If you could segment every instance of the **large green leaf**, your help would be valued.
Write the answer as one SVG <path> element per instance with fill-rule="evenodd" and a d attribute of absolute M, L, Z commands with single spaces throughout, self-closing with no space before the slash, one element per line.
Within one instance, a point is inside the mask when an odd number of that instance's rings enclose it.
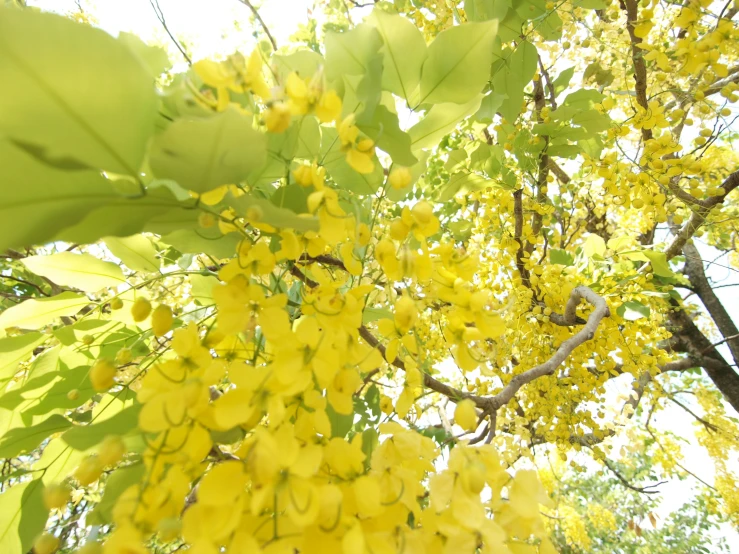
<path fill-rule="evenodd" d="M 34 465 L 34 470 L 43 470 L 42 478 L 43 482 L 47 484 L 59 482 L 68 476 L 79 464 L 86 455 L 85 451 L 76 450 L 70 447 L 59 437 L 51 440 L 44 448 L 42 455 Z"/>
<path fill-rule="evenodd" d="M 33 256 L 25 258 L 21 261 L 28 269 L 37 275 L 45 277 L 59 285 L 73 287 L 88 292 L 95 292 L 107 287 L 117 286 L 126 282 L 120 267 L 114 263 L 101 260 L 87 253 L 78 254 L 70 252 L 61 252 L 56 254 Z"/>
<path fill-rule="evenodd" d="M 49 510 L 45 507 L 43 499 L 44 484 L 41 480 L 37 479 L 16 484 L 0 495 L 0 552 L 7 554 L 25 554 L 31 551 L 35 538 L 43 531 L 48 516 Z"/>
<path fill-rule="evenodd" d="M 159 260 L 156 256 L 157 252 L 150 240 L 140 234 L 127 237 L 107 237 L 103 240 L 111 253 L 117 257 L 129 268 L 135 271 L 146 272 L 146 273 L 158 271 L 160 266 Z"/>
<path fill-rule="evenodd" d="M 488 81 L 495 50 L 494 44 L 498 26 L 497 20 L 476 23 L 469 23 L 449 28 L 439 34 L 428 48 L 428 56 L 423 66 L 420 87 L 420 103 L 438 103 L 451 102 L 461 104 L 467 103 L 477 96 Z"/>
<path fill-rule="evenodd" d="M 422 34 L 412 22 L 398 14 L 390 14 L 376 8 L 368 18 L 368 22 L 378 30 L 383 40 L 384 44 L 380 50 L 383 56 L 383 66 L 382 87 L 409 101 L 420 82 L 422 67 L 427 55 L 427 47 Z"/>
<path fill-rule="evenodd" d="M 217 228 L 199 230 L 185 229 L 179 230 L 162 236 L 162 242 L 171 245 L 181 252 L 195 254 L 206 253 L 218 259 L 231 257 L 235 254 L 237 246 L 242 237 L 237 233 L 230 233 L 226 235 L 221 235 Z"/>
<path fill-rule="evenodd" d="M 179 229 L 196 228 L 199 212 L 192 201 L 185 203 L 178 201 L 167 187 L 148 188 L 145 196 L 134 198 L 117 197 L 89 213 L 75 225 L 64 229 L 56 235 L 55 239 L 80 243 L 92 243 L 104 236 L 129 236 L 145 230 L 162 234 Z"/>
<path fill-rule="evenodd" d="M 51 435 L 66 430 L 72 425 L 70 421 L 61 415 L 56 414 L 36 425 L 25 427 L 12 429 L 4 434 L 0 439 L 0 458 L 12 458 L 24 453 L 29 453 L 37 447 L 40 443 Z"/>
<path fill-rule="evenodd" d="M 412 151 L 416 152 L 422 149 L 434 147 L 438 144 L 439 140 L 456 128 L 461 121 L 478 110 L 483 96 L 479 95 L 464 104 L 449 103 L 439 104 L 432 107 L 421 120 L 408 131 L 411 138 Z"/>
<path fill-rule="evenodd" d="M 57 232 L 83 218 L 92 210 L 119 197 L 110 184 L 96 171 L 64 171 L 39 162 L 7 141 L 0 140 L 0 181 L 3 185 L 0 206 L 0 250 L 40 244 L 52 239 Z"/>
<path fill-rule="evenodd" d="M 31 417 L 50 413 L 54 410 L 69 410 L 79 407 L 91 399 L 96 393 L 89 379 L 90 366 L 80 366 L 58 373 L 59 377 L 48 391 L 41 397 L 36 405 L 25 410 L 24 417 Z M 69 396 L 69 392 L 74 390 L 78 393 L 71 398 Z"/>
<path fill-rule="evenodd" d="M 38 329 L 60 317 L 74 315 L 91 302 L 86 296 L 70 292 L 65 292 L 49 298 L 27 300 L 0 313 L 0 334 L 4 333 L 4 330 L 10 327 L 18 327 L 24 329 Z"/>
<path fill-rule="evenodd" d="M 483 21 L 493 19 L 503 20 L 511 6 L 511 0 L 465 0 L 464 5 L 465 13 L 470 21 Z"/>
<path fill-rule="evenodd" d="M 291 54 L 285 55 L 274 55 L 272 58 L 272 64 L 280 80 L 284 82 L 289 73 L 295 72 L 302 78 L 310 77 L 315 74 L 324 62 L 321 55 L 311 50 L 299 50 Z"/>
<path fill-rule="evenodd" d="M 382 44 L 382 38 L 377 29 L 363 22 L 353 29 L 343 33 L 330 32 L 326 34 L 325 42 L 326 48 L 326 73 L 329 80 L 334 81 L 341 81 L 342 75 L 364 75 L 367 71 L 370 60 L 376 56 Z"/>
<path fill-rule="evenodd" d="M 493 88 L 496 93 L 506 96 L 499 109 L 500 113 L 505 117 L 507 121 L 513 123 L 521 112 L 525 86 L 530 82 L 536 71 L 537 63 L 537 48 L 528 41 L 519 42 L 514 51 L 504 54 L 505 65 L 497 71 L 493 77 Z"/>
<path fill-rule="evenodd" d="M 181 119 L 174 122 L 162 133 L 156 137 L 153 143 L 150 161 L 153 172 L 157 177 L 173 179 L 184 187 L 197 192 L 204 192 L 222 185 L 244 180 L 249 172 L 261 166 L 266 159 L 267 137 L 253 128 L 251 118 L 239 113 L 235 108 L 230 108 L 214 117 L 198 119 Z"/>
<path fill-rule="evenodd" d="M 141 408 L 141 404 L 133 404 L 116 413 L 107 419 L 86 425 L 76 425 L 66 431 L 61 438 L 65 442 L 72 448 L 78 450 L 86 450 L 100 443 L 106 436 L 110 435 L 123 436 L 135 429 L 138 421 L 138 415 Z"/>
<path fill-rule="evenodd" d="M 47 337 L 37 332 L 33 332 L 22 335 L 13 337 L 8 337 L 0 339 L 0 381 L 9 379 L 13 377 L 17 371 L 19 363 L 29 358 L 35 347 L 42 343 Z"/>
<path fill-rule="evenodd" d="M 3 92 L 0 98 L 0 126 L 7 137 L 26 148 L 44 162 L 64 168 L 95 168 L 128 175 L 138 175 L 148 141 L 153 132 L 158 103 L 152 74 L 129 48 L 103 31 L 92 26 L 79 24 L 58 15 L 27 10 L 0 8 L 0 80 L 3 84 Z"/>
<path fill-rule="evenodd" d="M 383 105 L 378 105 L 375 110 L 371 121 L 364 124 L 359 123 L 359 128 L 367 135 L 374 140 L 377 146 L 392 157 L 393 162 L 405 166 L 412 166 L 418 161 L 411 151 L 411 136 L 400 129 L 398 116 Z"/>

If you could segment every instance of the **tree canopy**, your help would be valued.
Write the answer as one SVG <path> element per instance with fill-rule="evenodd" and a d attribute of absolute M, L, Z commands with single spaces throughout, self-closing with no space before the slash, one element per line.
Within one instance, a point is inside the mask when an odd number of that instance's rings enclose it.
<path fill-rule="evenodd" d="M 282 553 L 394 553 L 711 552 L 727 547 L 711 534 L 719 523 L 739 527 L 739 330 L 729 292 L 739 266 L 737 235 L 739 52 L 738 1 L 476 0 L 314 1 L 312 19 L 279 44 L 252 1 L 242 0 L 245 47 L 216 58 L 197 59 L 151 0 L 167 41 L 149 45 L 134 34 L 110 35 L 87 12 L 51 13 L 8 0 L 0 8 L 0 436 L 0 552 L 9 554 Z M 665 480 L 691 482 L 693 499 L 660 520 L 655 492 Z M 690 429 L 661 429 L 653 421 L 668 410 L 679 410 L 694 422 Z M 685 464 L 685 450 L 701 448 L 713 463 L 708 475 Z M 722 285 L 715 275 L 718 266 L 731 277 Z"/>

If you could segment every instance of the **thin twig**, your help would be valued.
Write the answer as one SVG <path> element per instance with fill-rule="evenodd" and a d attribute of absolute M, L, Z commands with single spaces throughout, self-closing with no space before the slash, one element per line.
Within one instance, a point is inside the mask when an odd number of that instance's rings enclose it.
<path fill-rule="evenodd" d="M 249 0 L 238 0 L 243 4 L 247 6 L 252 12 L 259 23 L 265 32 L 274 50 L 276 51 L 278 47 L 276 42 L 270 31 L 258 12 L 258 11 L 252 4 Z"/>
<path fill-rule="evenodd" d="M 173 42 L 177 48 L 186 60 L 188 65 L 192 65 L 191 59 L 177 39 L 173 35 L 170 31 L 166 23 L 164 15 L 159 5 L 158 0 L 150 0 L 150 3 L 155 12 L 157 18 L 170 38 Z"/>

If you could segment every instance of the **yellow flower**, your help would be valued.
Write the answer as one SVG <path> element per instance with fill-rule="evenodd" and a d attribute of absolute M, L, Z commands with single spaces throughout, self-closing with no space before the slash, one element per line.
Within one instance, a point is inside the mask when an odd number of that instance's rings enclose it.
<path fill-rule="evenodd" d="M 147 298 L 143 297 L 138 297 L 134 303 L 131 309 L 131 313 L 133 318 L 135 322 L 141 322 L 147 319 L 151 311 L 151 304 Z"/>
<path fill-rule="evenodd" d="M 127 451 L 124 441 L 118 436 L 110 435 L 105 438 L 98 451 L 98 457 L 103 466 L 113 466 L 121 460 Z"/>
<path fill-rule="evenodd" d="M 478 416 L 476 412 L 474 401 L 470 399 L 465 399 L 457 403 L 454 414 L 455 423 L 464 429 L 470 431 L 472 431 L 477 428 Z"/>
<path fill-rule="evenodd" d="M 322 123 L 327 123 L 336 120 L 340 117 L 342 109 L 342 101 L 334 91 L 330 90 L 323 94 L 315 108 L 315 114 Z"/>
<path fill-rule="evenodd" d="M 278 101 L 271 104 L 264 113 L 264 122 L 268 130 L 273 133 L 282 133 L 290 126 L 291 120 L 291 113 L 289 107 L 283 102 Z"/>
<path fill-rule="evenodd" d="M 285 87 L 285 92 L 288 98 L 288 103 L 291 113 L 295 115 L 302 115 L 308 113 L 310 105 L 308 86 L 297 74 L 293 72 L 288 75 Z"/>
<path fill-rule="evenodd" d="M 151 321 L 152 331 L 156 337 L 161 337 L 171 330 L 173 319 L 173 314 L 171 308 L 167 305 L 161 304 L 152 312 Z"/>
<path fill-rule="evenodd" d="M 91 368 L 89 376 L 93 389 L 98 392 L 102 392 L 107 390 L 114 386 L 115 382 L 114 378 L 116 374 L 116 369 L 108 360 L 100 359 Z"/>
<path fill-rule="evenodd" d="M 402 189 L 406 187 L 410 184 L 412 178 L 410 170 L 406 167 L 402 167 L 398 166 L 393 168 L 388 177 L 388 181 L 392 188 L 397 190 Z"/>
<path fill-rule="evenodd" d="M 346 154 L 346 161 L 354 170 L 361 174 L 370 174 L 374 169 L 374 164 L 373 160 L 374 152 L 374 142 L 369 139 L 363 139 L 356 143 L 359 136 L 359 129 L 354 123 L 354 114 L 350 114 L 344 120 L 340 122 L 337 128 L 342 147 Z"/>
<path fill-rule="evenodd" d="M 97 480 L 101 475 L 104 467 L 97 455 L 92 455 L 84 459 L 77 468 L 74 473 L 74 478 L 79 482 L 81 486 L 86 486 Z"/>
<path fill-rule="evenodd" d="M 68 485 L 62 484 L 50 484 L 44 488 L 43 497 L 45 507 L 50 510 L 65 507 L 70 498 L 71 491 Z"/>

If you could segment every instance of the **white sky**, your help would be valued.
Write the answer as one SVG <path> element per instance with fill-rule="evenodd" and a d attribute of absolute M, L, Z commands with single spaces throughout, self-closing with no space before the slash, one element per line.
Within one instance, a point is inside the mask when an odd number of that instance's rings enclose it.
<path fill-rule="evenodd" d="M 206 57 L 218 57 L 237 51 L 248 52 L 255 44 L 250 9 L 238 0 L 159 0 L 159 4 L 171 32 L 181 41 L 185 42 L 194 60 Z M 185 69 L 184 60 L 167 36 L 156 16 L 149 0 L 79 0 L 85 11 L 94 15 L 100 27 L 114 35 L 122 31 L 133 32 L 147 42 L 158 43 L 167 48 L 176 69 Z M 713 463 L 693 437 L 693 418 L 679 407 L 671 404 L 654 418 L 655 427 L 669 430 L 689 440 L 691 446 L 683 446 L 685 457 L 683 465 L 710 483 L 713 479 Z M 313 0 L 265 0 L 259 12 L 279 46 L 287 44 L 289 36 L 311 19 Z M 662 518 L 692 497 L 693 478 L 688 478 L 685 482 L 674 481 L 660 486 L 662 502 L 659 514 Z M 29 0 L 29 4 L 51 11 L 70 12 L 77 10 L 74 0 Z M 723 284 L 739 283 L 739 272 L 713 265 L 707 275 Z M 730 310 L 735 321 L 739 320 L 739 311 L 735 301 L 738 289 L 725 288 L 715 291 Z M 726 537 L 735 552 L 739 552 L 739 537 L 730 526 L 724 525 L 719 534 Z M 613 382 L 614 390 L 628 394 L 630 383 L 626 378 Z M 706 260 L 715 258 L 712 249 L 698 245 Z M 690 399 L 685 399 L 685 403 L 695 408 Z M 369 11 L 361 10 L 360 15 Z M 739 468 L 739 459 L 735 467 Z"/>

